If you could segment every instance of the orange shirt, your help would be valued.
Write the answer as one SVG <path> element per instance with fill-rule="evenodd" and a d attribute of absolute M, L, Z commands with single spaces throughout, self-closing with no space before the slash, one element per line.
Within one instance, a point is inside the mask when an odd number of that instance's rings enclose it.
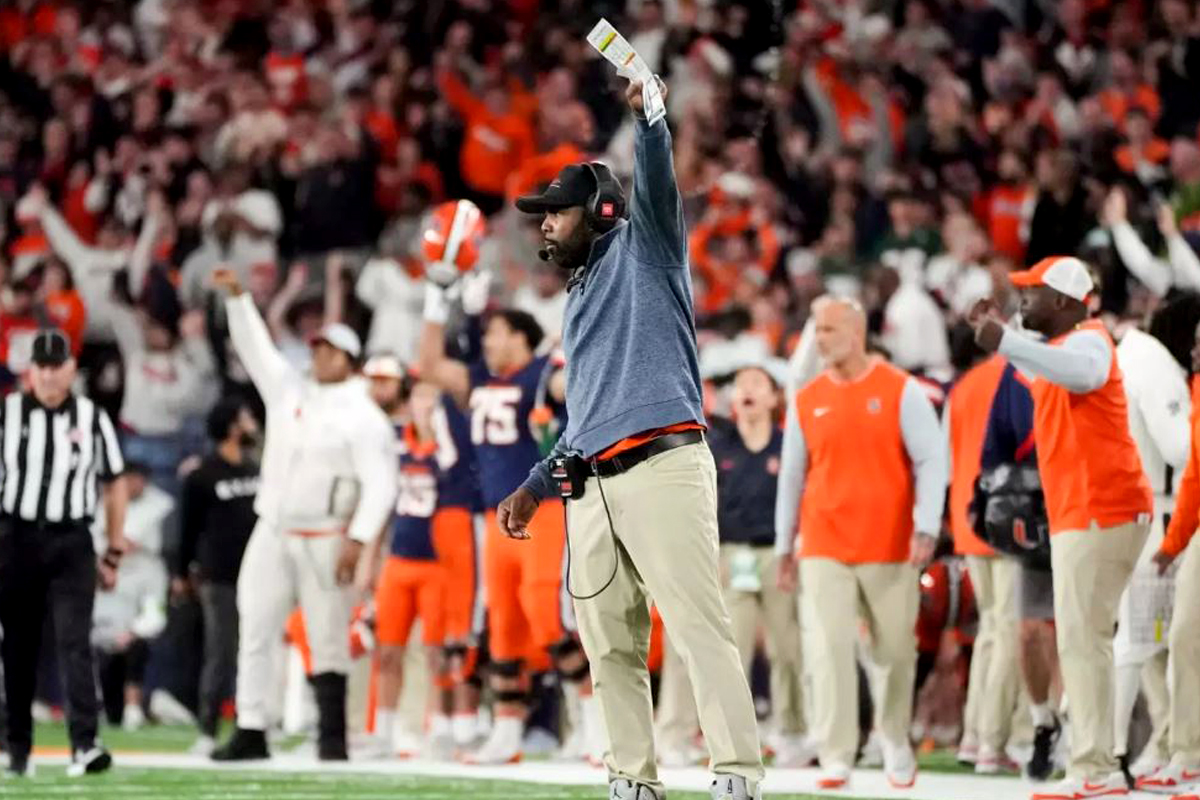
<path fill-rule="evenodd" d="M 1161 101 L 1155 89 L 1148 84 L 1141 84 L 1128 95 L 1115 88 L 1107 89 L 1101 92 L 1098 99 L 1101 106 L 1114 122 L 1119 130 L 1123 130 L 1126 116 L 1131 108 L 1137 107 L 1145 111 L 1151 121 L 1157 120 L 1161 111 Z"/>
<path fill-rule="evenodd" d="M 610 459 L 622 453 L 660 437 L 664 435 L 692 430 L 703 430 L 704 426 L 694 421 L 689 421 L 647 431 L 623 439 L 605 449 L 596 455 L 596 459 L 602 461 Z"/>
<path fill-rule="evenodd" d="M 839 382 L 826 371 L 799 391 L 794 400 L 808 455 L 808 467 L 800 514 L 801 558 L 824 557 L 847 563 L 898 563 L 907 560 L 912 536 L 915 490 L 911 464 L 902 438 L 900 405 L 909 373 L 878 359 L 863 377 L 853 382 Z"/>
<path fill-rule="evenodd" d="M 1192 434 L 1189 458 L 1176 495 L 1175 507 L 1160 550 L 1168 555 L 1177 556 L 1185 550 L 1200 524 L 1200 375 L 1192 377 Z"/>
<path fill-rule="evenodd" d="M 82 347 L 84 330 L 86 321 L 86 309 L 78 292 L 72 289 L 47 295 L 44 303 L 49 316 L 63 331 L 70 341 L 73 354 L 78 357 Z"/>
<path fill-rule="evenodd" d="M 1170 146 L 1166 141 L 1159 138 L 1153 138 L 1139 150 L 1135 150 L 1131 144 L 1120 145 L 1115 152 L 1115 161 L 1119 168 L 1128 173 L 1134 173 L 1138 159 L 1154 164 L 1162 164 L 1167 160 L 1170 154 Z"/>
<path fill-rule="evenodd" d="M 549 151 L 530 158 L 515 172 L 510 175 L 507 181 L 506 196 L 507 200 L 513 200 L 522 195 L 534 192 L 542 185 L 550 183 L 564 167 L 589 160 L 587 154 L 574 143 L 567 142 L 559 145 Z"/>
<path fill-rule="evenodd" d="M 986 207 L 988 232 L 995 250 L 1011 258 L 1018 263 L 1023 262 L 1028 236 L 1028 226 L 1031 220 L 1036 199 L 1036 193 L 1030 186 L 1001 184 L 994 188 L 988 197 Z"/>
<path fill-rule="evenodd" d="M 474 96 L 462 81 L 452 73 L 444 72 L 438 76 L 438 85 L 447 100 L 464 119 L 466 126 L 460 157 L 460 167 L 464 182 L 471 188 L 482 193 L 500 196 L 504 194 L 506 181 L 534 151 L 534 136 L 533 129 L 527 118 L 513 109 L 505 114 L 495 114 L 480 100 Z"/>
<path fill-rule="evenodd" d="M 993 356 L 965 373 L 949 392 L 949 440 L 953 469 L 951 476 L 949 501 L 951 526 L 956 553 L 961 555 L 992 556 L 996 553 L 975 534 L 967 514 L 974 492 L 974 485 L 980 471 L 980 462 L 991 406 L 1007 362 L 1001 356 Z"/>
<path fill-rule="evenodd" d="M 1051 534 L 1089 529 L 1094 522 L 1100 529 L 1129 523 L 1152 512 L 1152 493 L 1129 429 L 1126 395 L 1112 340 L 1102 323 L 1095 319 L 1077 325 L 1077 330 L 1096 331 L 1104 337 L 1113 355 L 1107 382 L 1095 391 L 1079 394 L 1040 378 L 1034 381 L 1031 388 L 1034 401 L 1034 430 Z M 1051 341 L 1051 345 L 1060 345 L 1068 334 Z"/>

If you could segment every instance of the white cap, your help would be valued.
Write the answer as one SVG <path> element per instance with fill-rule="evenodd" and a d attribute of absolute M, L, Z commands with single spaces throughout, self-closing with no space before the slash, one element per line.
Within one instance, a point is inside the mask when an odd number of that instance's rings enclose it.
<path fill-rule="evenodd" d="M 1053 256 L 1042 259 L 1028 270 L 1011 273 L 1009 277 L 1013 285 L 1022 288 L 1046 286 L 1083 303 L 1094 290 L 1095 286 L 1089 270 L 1084 262 L 1077 258 L 1068 256 Z"/>
<path fill-rule="evenodd" d="M 347 325 L 340 323 L 332 323 L 325 326 L 314 340 L 316 342 L 324 342 L 344 352 L 353 359 L 357 359 L 362 351 L 361 343 L 357 334 Z"/>
<path fill-rule="evenodd" d="M 380 353 L 370 357 L 364 366 L 362 372 L 367 378 L 386 378 L 403 379 L 407 373 L 403 364 L 397 356 L 389 353 Z"/>

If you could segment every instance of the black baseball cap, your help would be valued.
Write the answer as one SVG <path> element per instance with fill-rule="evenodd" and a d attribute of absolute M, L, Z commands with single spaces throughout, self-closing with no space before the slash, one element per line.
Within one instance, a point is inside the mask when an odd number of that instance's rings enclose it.
<path fill-rule="evenodd" d="M 575 206 L 584 206 L 596 189 L 596 178 L 586 164 L 573 164 L 563 168 L 542 194 L 522 196 L 515 201 L 516 206 L 522 213 L 539 214 L 549 211 L 556 211 Z"/>
<path fill-rule="evenodd" d="M 69 360 L 72 356 L 69 340 L 61 330 L 50 328 L 39 330 L 35 336 L 32 346 L 32 362 L 39 366 L 59 366 Z"/>

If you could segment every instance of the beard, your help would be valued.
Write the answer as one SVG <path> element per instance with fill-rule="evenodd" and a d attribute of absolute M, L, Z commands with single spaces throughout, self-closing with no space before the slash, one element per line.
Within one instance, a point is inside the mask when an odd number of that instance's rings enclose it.
<path fill-rule="evenodd" d="M 574 270 L 585 265 L 588 257 L 594 236 L 585 224 L 580 224 L 566 239 L 560 242 L 545 240 L 544 245 L 550 256 L 550 260 L 559 267 L 566 270 Z"/>

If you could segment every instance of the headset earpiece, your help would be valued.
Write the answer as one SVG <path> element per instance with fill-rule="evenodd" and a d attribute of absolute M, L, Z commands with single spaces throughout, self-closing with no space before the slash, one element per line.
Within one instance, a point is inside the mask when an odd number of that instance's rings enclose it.
<path fill-rule="evenodd" d="M 605 233 L 612 229 L 618 221 L 625 217 L 625 197 L 620 183 L 607 166 L 601 162 L 590 162 L 586 164 L 596 183 L 596 189 L 589 198 L 585 207 L 585 216 L 589 225 L 599 233 Z"/>

